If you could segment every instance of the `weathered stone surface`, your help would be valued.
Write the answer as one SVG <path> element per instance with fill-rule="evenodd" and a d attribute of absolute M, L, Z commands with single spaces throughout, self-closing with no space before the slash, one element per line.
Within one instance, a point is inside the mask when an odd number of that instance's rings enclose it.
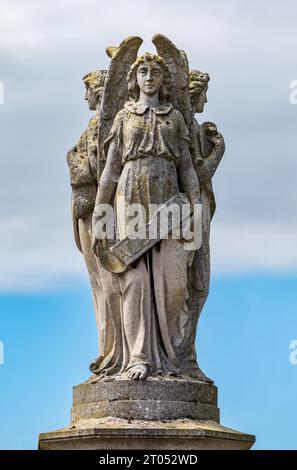
<path fill-rule="evenodd" d="M 129 380 L 121 380 L 108 382 L 100 381 L 88 381 L 83 384 L 74 387 L 74 405 L 72 409 L 72 424 L 84 419 L 102 418 L 110 416 L 120 418 L 157 421 L 162 420 L 185 418 L 204 420 L 213 420 L 219 423 L 219 410 L 217 406 L 217 388 L 212 384 L 175 380 L 151 380 L 136 382 Z"/>
<path fill-rule="evenodd" d="M 79 419 L 98 418 L 112 416 L 122 418 L 131 418 L 143 420 L 152 420 L 156 421 L 169 419 L 188 418 L 204 420 L 210 419 L 219 422 L 219 411 L 217 407 L 210 405 L 197 404 L 194 402 L 174 401 L 148 400 L 120 400 L 111 402 L 107 400 L 99 402 L 92 402 L 83 404 L 75 405 L 72 410 L 72 423 L 76 423 Z"/>
<path fill-rule="evenodd" d="M 39 450 L 80 449 L 91 450 L 137 450 L 207 450 L 247 450 L 251 448 L 256 439 L 253 435 L 245 434 L 222 426 L 212 421 L 175 420 L 163 423 L 159 422 L 140 421 L 134 420 L 130 421 L 121 419 L 107 418 L 100 420 L 91 420 L 81 421 L 79 426 L 73 426 L 54 432 L 40 435 Z"/>
<path fill-rule="evenodd" d="M 150 380 L 142 381 L 121 380 L 108 382 L 102 381 L 97 381 L 93 382 L 90 380 L 74 387 L 73 394 L 73 401 L 74 405 L 85 403 L 108 400 L 110 401 L 123 400 L 138 400 L 181 401 L 213 405 L 217 406 L 217 388 L 215 385 L 206 383 L 182 380 Z"/>
<path fill-rule="evenodd" d="M 78 143 L 68 154 L 73 197 L 74 230 L 77 246 L 83 253 L 90 277 L 100 340 L 100 355 L 90 364 L 91 371 L 99 376 L 125 374 L 127 378 L 144 380 L 157 374 L 162 374 L 164 378 L 173 374 L 201 380 L 207 379 L 196 362 L 195 339 L 198 318 L 207 296 L 209 280 L 209 233 L 210 217 L 209 208 L 213 199 L 211 179 L 224 153 L 224 140 L 214 124 L 201 125 L 201 131 L 193 115 L 204 110 L 209 75 L 198 71 L 190 71 L 186 53 L 161 34 L 155 34 L 152 40 L 158 54 L 147 53 L 137 58 L 142 39 L 138 37 L 128 37 L 116 47 L 106 48 L 110 61 L 107 71 L 94 71 L 84 77 L 88 107 L 96 112 Z M 185 194 L 181 206 L 199 207 L 199 224 L 196 216 L 195 242 L 190 249 L 186 234 L 177 239 L 171 235 L 174 224 L 168 226 L 170 238 L 149 236 L 139 239 L 130 222 L 129 208 L 140 204 L 145 213 L 143 227 L 152 226 L 158 209 L 174 199 L 179 200 L 181 194 Z M 114 209 L 112 228 L 108 234 L 108 241 L 102 239 L 101 227 L 102 204 Z M 182 223 L 175 221 L 178 228 Z"/>

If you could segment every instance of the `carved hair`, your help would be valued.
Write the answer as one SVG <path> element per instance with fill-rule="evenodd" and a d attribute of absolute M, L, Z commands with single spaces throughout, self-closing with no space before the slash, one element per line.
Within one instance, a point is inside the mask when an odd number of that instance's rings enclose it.
<path fill-rule="evenodd" d="M 137 101 L 139 97 L 139 87 L 137 83 L 137 78 L 136 76 L 138 67 L 143 64 L 150 62 L 154 62 L 161 66 L 164 75 L 162 84 L 159 91 L 159 98 L 161 102 L 168 101 L 170 97 L 171 81 L 171 76 L 170 71 L 167 64 L 163 58 L 157 55 L 146 53 L 138 58 L 132 65 L 128 74 L 127 78 L 128 86 L 129 98 L 135 101 Z"/>
<path fill-rule="evenodd" d="M 209 73 L 204 73 L 198 70 L 190 70 L 189 84 L 191 99 L 192 100 L 198 97 L 202 92 L 202 91 L 207 90 L 208 84 L 210 78 L 208 74 Z"/>
<path fill-rule="evenodd" d="M 107 71 L 105 70 L 96 70 L 85 75 L 83 78 L 84 83 L 87 88 L 89 87 L 92 91 L 97 99 L 98 99 L 103 89 L 105 81 Z"/>

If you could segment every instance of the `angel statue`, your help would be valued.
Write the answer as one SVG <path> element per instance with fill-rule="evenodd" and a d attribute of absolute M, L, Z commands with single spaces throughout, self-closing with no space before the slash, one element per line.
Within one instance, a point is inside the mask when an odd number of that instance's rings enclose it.
<path fill-rule="evenodd" d="M 132 379 L 144 379 L 149 376 L 184 375 L 183 365 L 178 357 L 179 346 L 183 339 L 184 325 L 187 321 L 187 272 L 193 257 L 193 251 L 184 249 L 185 240 L 170 237 L 163 239 L 143 252 L 127 267 L 104 247 L 96 228 L 101 217 L 101 207 L 110 204 L 115 207 L 117 238 L 121 240 L 127 236 L 128 221 L 121 214 L 128 205 L 141 204 L 145 211 L 145 222 L 149 222 L 153 216 L 151 206 L 161 206 L 181 192 L 186 194 L 191 205 L 200 204 L 199 180 L 193 166 L 190 150 L 190 134 L 181 111 L 173 106 L 170 100 L 171 93 L 179 93 L 179 87 L 185 73 L 183 69 L 177 71 L 182 78 L 176 82 L 175 91 L 170 69 L 164 58 L 159 55 L 146 53 L 131 63 L 127 78 L 128 100 L 123 100 L 123 106 L 116 112 L 108 136 L 104 139 L 103 152 L 98 154 L 100 161 L 107 160 L 99 182 L 93 218 L 93 248 L 100 261 L 108 273 L 102 277 L 103 292 L 106 283 L 110 285 L 113 278 L 117 277 L 121 298 L 121 334 L 113 337 L 121 341 L 122 351 L 121 362 L 116 358 L 99 357 L 93 372 L 109 374 L 108 368 L 116 361 L 120 366 L 118 373 Z M 101 134 L 100 127 L 105 117 L 104 130 L 108 127 L 104 113 L 105 107 L 112 114 L 105 100 L 111 95 L 115 106 L 116 86 L 122 74 L 115 72 L 125 53 L 113 50 L 101 107 L 102 115 L 99 125 L 99 150 Z M 177 66 L 185 67 L 185 59 L 178 50 Z M 170 50 L 175 48 L 165 37 L 162 46 Z"/>
<path fill-rule="evenodd" d="M 75 240 L 84 258 L 92 286 L 99 341 L 99 354 L 90 365 L 91 377 L 73 388 L 73 402 L 70 426 L 39 436 L 39 449 L 113 449 L 127 448 L 127 436 L 132 449 L 188 448 L 193 450 L 208 449 L 250 449 L 256 437 L 221 426 L 217 397 L 217 388 L 199 367 L 196 352 L 196 334 L 199 318 L 208 295 L 210 275 L 210 227 L 215 208 L 212 180 L 225 151 L 224 139 L 213 122 L 198 123 L 194 114 L 203 112 L 207 97 L 209 75 L 196 69 L 190 70 L 186 53 L 161 34 L 155 34 L 152 39 L 156 51 L 139 54 L 142 39 L 133 35 L 125 39 L 117 46 L 105 48 L 110 61 L 107 70 L 97 70 L 84 77 L 87 104 L 95 113 L 78 142 L 67 154 L 72 190 L 72 209 Z"/>
<path fill-rule="evenodd" d="M 202 381 L 213 382 L 202 371 L 198 365 L 195 344 L 196 334 L 198 321 L 205 302 L 208 296 L 210 279 L 210 248 L 209 244 L 210 232 L 210 223 L 215 211 L 215 199 L 212 187 L 212 178 L 221 160 L 225 150 L 225 144 L 222 134 L 218 132 L 215 123 L 206 122 L 199 126 L 194 114 L 203 112 L 207 97 L 209 75 L 198 70 L 190 70 L 189 75 L 189 88 L 191 104 L 192 118 L 189 127 L 191 138 L 191 150 L 193 165 L 199 179 L 202 208 L 202 240 L 201 247 L 195 251 L 191 265 L 188 270 L 188 296 L 186 303 L 189 314 L 184 329 L 184 337 L 179 349 L 179 358 L 190 375 Z"/>
<path fill-rule="evenodd" d="M 130 36 L 117 47 L 109 47 L 106 51 L 111 60 L 96 104 L 97 128 L 89 143 L 81 151 L 79 143 L 68 155 L 73 193 L 73 204 L 75 228 L 89 271 L 94 294 L 95 306 L 99 335 L 99 356 L 89 368 L 100 380 L 185 378 L 190 380 L 209 381 L 197 364 L 195 345 L 197 322 L 207 294 L 209 281 L 209 227 L 214 208 L 214 199 L 211 187 L 211 178 L 224 152 L 223 138 L 212 123 L 198 124 L 194 117 L 195 112 L 202 112 L 206 97 L 208 76 L 197 71 L 190 73 L 186 54 L 163 35 L 157 34 L 152 38 L 158 54 L 147 53 L 137 56 L 142 39 Z M 131 222 L 131 207 L 142 207 L 141 220 L 146 232 L 156 218 L 173 200 L 182 207 L 191 207 L 188 222 L 192 228 L 196 206 L 202 208 L 202 219 L 192 233 L 201 241 L 195 245 L 186 233 L 182 232 L 180 237 L 174 236 L 173 226 L 169 227 L 165 237 L 139 239 L 139 232 Z M 111 236 L 102 237 L 102 214 L 108 212 L 109 208 L 113 209 L 113 230 Z M 88 92 L 94 82 L 90 80 L 86 84 Z"/>
<path fill-rule="evenodd" d="M 78 142 L 67 154 L 67 162 L 69 166 L 70 174 L 70 180 L 72 188 L 72 212 L 74 235 L 77 247 L 83 255 L 88 272 L 93 295 L 93 299 L 96 322 L 99 334 L 99 346 L 100 350 L 104 356 L 108 356 L 110 349 L 115 350 L 114 345 L 107 341 L 106 338 L 112 338 L 113 327 L 108 316 L 111 310 L 115 310 L 119 313 L 120 303 L 120 297 L 116 298 L 112 291 L 111 295 L 112 299 L 111 305 L 108 305 L 109 295 L 110 290 L 103 296 L 101 277 L 100 272 L 105 271 L 100 264 L 92 249 L 92 220 L 98 184 L 98 133 L 99 111 L 106 75 L 106 70 L 97 70 L 87 74 L 83 78 L 86 90 L 85 98 L 88 103 L 89 109 L 96 112 L 90 120 L 86 129 L 81 136 Z M 106 297 L 107 303 L 101 300 Z"/>

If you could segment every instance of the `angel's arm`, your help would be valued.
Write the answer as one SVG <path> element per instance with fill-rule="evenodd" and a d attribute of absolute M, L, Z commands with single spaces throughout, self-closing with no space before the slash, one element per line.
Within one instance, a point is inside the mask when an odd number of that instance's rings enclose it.
<path fill-rule="evenodd" d="M 199 161 L 198 166 L 198 171 L 200 182 L 203 183 L 212 178 L 224 154 L 225 150 L 225 143 L 222 134 L 218 133 L 214 136 L 208 138 L 213 146 L 212 150 L 209 155 L 204 158 L 204 159 Z"/>
<path fill-rule="evenodd" d="M 117 185 L 121 172 L 121 166 L 119 153 L 119 149 L 117 143 L 117 138 L 111 141 L 109 146 L 106 165 L 99 182 L 96 198 L 92 222 L 92 245 L 93 251 L 97 254 L 97 245 L 100 241 L 102 242 L 101 238 L 98 234 L 97 225 L 98 223 L 100 227 L 100 221 L 102 217 L 102 213 L 106 211 L 103 205 L 107 205 L 111 203 L 114 194 L 116 190 Z M 106 243 L 106 240 L 102 241 Z"/>
<path fill-rule="evenodd" d="M 101 204 L 110 204 L 111 201 L 116 189 L 122 169 L 117 141 L 118 140 L 114 139 L 110 143 L 108 151 L 106 165 L 103 172 L 99 182 L 95 205 L 94 214 L 94 218 L 96 215 L 96 208 Z"/>
<path fill-rule="evenodd" d="M 199 181 L 196 173 L 192 164 L 192 160 L 187 141 L 182 139 L 180 146 L 181 152 L 181 162 L 179 167 L 179 171 L 181 183 L 184 191 L 188 196 L 190 201 L 192 205 L 200 203 L 200 190 Z"/>

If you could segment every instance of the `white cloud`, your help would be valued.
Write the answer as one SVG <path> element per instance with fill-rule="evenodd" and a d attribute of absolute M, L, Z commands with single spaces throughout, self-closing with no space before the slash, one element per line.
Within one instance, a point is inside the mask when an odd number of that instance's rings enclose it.
<path fill-rule="evenodd" d="M 1 242 L 0 257 L 1 261 L 0 282 L 0 290 L 15 291 L 22 291 L 38 289 L 63 288 L 72 284 L 76 285 L 82 277 L 87 278 L 87 274 L 82 256 L 76 248 L 72 235 L 70 217 L 65 217 L 64 211 L 56 210 L 51 213 L 20 217 L 8 217 L 1 226 Z M 297 265 L 297 247 L 296 240 L 297 226 L 288 224 L 283 226 L 271 223 L 262 223 L 249 221 L 243 223 L 213 224 L 211 240 L 212 275 L 223 275 L 263 272 L 293 272 Z"/>
<path fill-rule="evenodd" d="M 224 134 L 227 146 L 226 155 L 214 180 L 218 206 L 213 229 L 213 264 L 216 272 L 240 272 L 253 269 L 279 270 L 296 269 L 297 263 L 294 243 L 297 224 L 295 205 L 297 199 L 296 178 L 296 157 L 297 135 L 295 127 L 297 107 L 289 104 L 289 82 L 297 78 L 295 59 L 297 40 L 295 20 L 297 7 L 293 0 L 271 4 L 268 0 L 254 4 L 244 0 L 206 1 L 188 0 L 113 0 L 109 2 L 92 0 L 1 0 L 0 46 L 1 60 L 0 79 L 5 87 L 4 104 L 0 106 L 1 128 L 0 214 L 1 218 L 0 247 L 1 270 L 0 289 L 41 288 L 65 277 L 72 279 L 84 273 L 83 263 L 75 249 L 72 238 L 69 205 L 70 192 L 65 157 L 67 151 L 77 140 L 90 117 L 83 99 L 82 76 L 89 70 L 106 67 L 108 62 L 104 50 L 105 46 L 119 43 L 125 37 L 131 34 L 139 35 L 146 40 L 141 50 L 154 50 L 149 38 L 157 31 L 162 32 L 187 51 L 191 66 L 200 68 L 211 73 L 209 101 L 202 119 L 215 121 Z M 42 238 L 40 234 L 41 227 L 48 227 Z M 245 241 L 245 249 L 239 241 Z"/>
<path fill-rule="evenodd" d="M 218 274 L 225 273 L 230 273 L 261 272 L 265 271 L 276 272 L 280 271 L 289 272 L 296 270 L 297 262 L 297 246 L 296 241 L 297 225 L 280 225 L 272 223 L 262 223 L 249 221 L 250 222 L 236 224 L 232 223 L 221 226 L 220 224 L 214 224 L 212 238 L 212 259 L 214 272 Z"/>
<path fill-rule="evenodd" d="M 78 278 L 85 275 L 85 270 L 81 254 L 76 249 L 72 236 L 70 222 L 64 220 L 65 214 L 58 209 L 49 213 L 42 213 L 32 216 L 28 215 L 24 216 L 8 217 L 1 223 L 1 242 L 0 257 L 1 261 L 0 282 L 0 290 L 20 290 L 45 289 L 55 287 L 62 287 L 77 282 Z"/>

